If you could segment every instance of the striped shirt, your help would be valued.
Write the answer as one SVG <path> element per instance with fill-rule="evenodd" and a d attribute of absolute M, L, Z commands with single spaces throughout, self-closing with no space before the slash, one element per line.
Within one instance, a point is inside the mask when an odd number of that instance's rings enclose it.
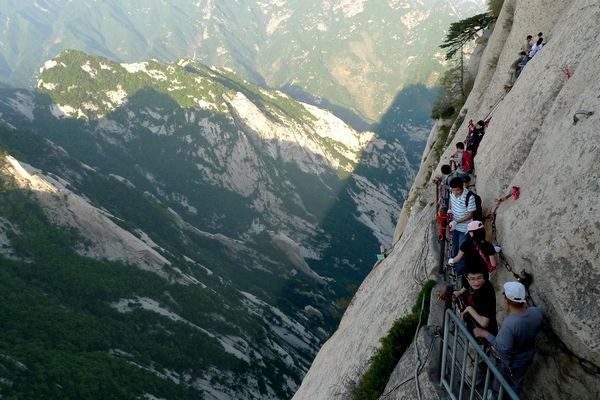
<path fill-rule="evenodd" d="M 450 208 L 449 212 L 453 213 L 453 220 L 455 221 L 464 218 L 469 212 L 473 212 L 476 210 L 475 197 L 470 195 L 468 207 L 465 206 L 468 190 L 464 189 L 462 194 L 457 197 L 454 193 L 450 193 Z M 455 230 L 465 233 L 467 232 L 467 224 L 473 220 L 471 219 L 457 224 Z"/>

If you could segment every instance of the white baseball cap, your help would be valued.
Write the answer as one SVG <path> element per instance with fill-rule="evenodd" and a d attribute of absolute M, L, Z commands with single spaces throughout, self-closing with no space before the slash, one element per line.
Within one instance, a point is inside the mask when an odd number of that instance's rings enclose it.
<path fill-rule="evenodd" d="M 504 285 L 504 294 L 506 298 L 514 302 L 519 303 L 526 303 L 526 290 L 524 285 L 519 282 L 513 281 L 515 282 L 506 282 Z"/>

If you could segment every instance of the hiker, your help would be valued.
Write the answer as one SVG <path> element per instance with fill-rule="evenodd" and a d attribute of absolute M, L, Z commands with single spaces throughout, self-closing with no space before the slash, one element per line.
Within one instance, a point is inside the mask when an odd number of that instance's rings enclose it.
<path fill-rule="evenodd" d="M 475 328 L 474 333 L 476 337 L 485 338 L 493 348 L 499 359 L 501 371 L 517 394 L 519 394 L 527 369 L 532 362 L 535 354 L 534 340 L 541 328 L 542 320 L 542 315 L 538 307 L 529 307 L 526 303 L 526 290 L 524 285 L 517 281 L 504 283 L 503 297 L 510 311 L 510 313 L 503 322 L 497 335 L 485 329 Z"/>
<path fill-rule="evenodd" d="M 496 297 L 494 289 L 488 278 L 487 269 L 480 264 L 472 264 L 467 266 L 465 279 L 466 283 L 460 290 L 453 292 L 459 302 L 464 303 L 464 309 L 461 310 L 461 318 L 465 323 L 469 331 L 473 333 L 475 328 L 484 328 L 493 335 L 497 332 L 496 309 Z"/>
<path fill-rule="evenodd" d="M 442 176 L 434 177 L 434 181 L 439 187 L 439 198 L 437 206 L 440 210 L 444 211 L 448 210 L 450 189 L 450 181 L 453 176 L 452 170 L 450 165 L 444 164 L 441 169 Z"/>
<path fill-rule="evenodd" d="M 508 74 L 507 80 L 504 86 L 505 91 L 508 92 L 511 90 L 519 75 L 529 59 L 527 53 L 523 51 L 519 53 L 519 57 L 511 64 Z"/>
<path fill-rule="evenodd" d="M 467 150 L 471 151 L 474 158 L 476 156 L 478 148 L 482 139 L 485 134 L 485 121 L 479 120 L 474 126 L 473 130 L 469 137 L 469 142 L 467 148 Z"/>
<path fill-rule="evenodd" d="M 528 55 L 529 60 L 531 60 L 543 47 L 544 46 L 543 41 L 543 37 L 541 37 L 537 40 L 536 44 L 533 45 Z"/>
<path fill-rule="evenodd" d="M 465 190 L 468 190 L 474 193 L 476 193 L 476 187 L 470 173 L 463 178 L 464 186 Z"/>
<path fill-rule="evenodd" d="M 486 235 L 483 223 L 475 219 L 467 225 L 467 236 L 456 256 L 448 260 L 448 264 L 452 265 L 458 263 L 464 258 L 466 269 L 473 268 L 486 271 L 486 275 L 491 272 L 495 271 L 497 263 L 496 250 L 492 244 L 486 240 Z"/>
<path fill-rule="evenodd" d="M 521 50 L 527 54 L 528 54 L 531 49 L 531 48 L 533 45 L 533 36 L 531 35 L 527 35 L 526 40 L 523 45 L 521 49 Z"/>
<path fill-rule="evenodd" d="M 456 144 L 456 151 L 450 158 L 450 163 L 454 165 L 454 172 L 456 177 L 463 179 L 467 175 L 463 169 L 463 156 L 465 148 L 463 141 Z"/>
<path fill-rule="evenodd" d="M 538 40 L 540 40 L 541 38 L 543 44 L 544 39 L 543 34 L 542 32 L 539 32 L 537 36 L 538 36 Z"/>
<path fill-rule="evenodd" d="M 452 214 L 452 220 L 449 224 L 450 231 L 452 232 L 453 254 L 458 254 L 460 247 L 466 239 L 468 225 L 471 221 L 476 210 L 475 196 L 471 195 L 467 200 L 467 195 L 468 191 L 464 189 L 464 181 L 459 177 L 455 177 L 450 180 L 450 208 L 448 212 Z M 456 271 L 458 275 L 463 274 L 464 270 L 464 260 L 459 260 L 456 266 Z"/>
<path fill-rule="evenodd" d="M 519 78 L 520 74 L 527 63 L 529 59 L 528 57 L 528 53 L 523 51 L 519 53 L 519 58 L 513 63 L 515 64 L 516 62 L 515 75 L 515 79 Z"/>

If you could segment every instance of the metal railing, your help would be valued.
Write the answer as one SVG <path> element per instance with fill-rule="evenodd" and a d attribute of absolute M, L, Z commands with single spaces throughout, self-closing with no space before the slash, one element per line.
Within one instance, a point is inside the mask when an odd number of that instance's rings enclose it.
<path fill-rule="evenodd" d="M 488 357 L 480 345 L 467 329 L 453 309 L 447 309 L 445 315 L 440 384 L 452 400 L 460 400 L 467 399 L 471 400 L 506 399 L 519 400 L 519 396 L 515 392 L 492 360 Z M 464 396 L 468 393 L 468 397 Z"/>

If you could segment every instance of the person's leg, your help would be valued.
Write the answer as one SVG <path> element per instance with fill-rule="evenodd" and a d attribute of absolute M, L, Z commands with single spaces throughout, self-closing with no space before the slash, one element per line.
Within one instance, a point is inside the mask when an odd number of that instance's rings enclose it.
<path fill-rule="evenodd" d="M 513 368 L 510 372 L 510 379 L 508 379 L 508 381 L 511 387 L 515 392 L 518 396 L 520 394 L 521 388 L 527 371 L 527 367 L 523 368 Z"/>
<path fill-rule="evenodd" d="M 465 268 L 466 267 L 465 262 L 465 257 L 463 257 L 459 262 L 456 267 L 457 276 L 458 275 L 464 274 Z M 465 242 L 467 238 L 467 234 L 462 232 L 457 231 L 455 230 L 457 233 L 458 240 L 457 241 L 458 245 L 458 249 L 460 249 L 460 246 Z M 458 250 L 457 249 L 456 254 L 458 254 Z M 454 242 L 454 236 L 453 238 L 453 244 Z"/>
<path fill-rule="evenodd" d="M 456 230 L 452 230 L 452 242 L 453 246 L 452 253 L 452 257 L 454 257 L 459 254 L 458 253 L 460 248 L 460 238 L 460 232 Z"/>

